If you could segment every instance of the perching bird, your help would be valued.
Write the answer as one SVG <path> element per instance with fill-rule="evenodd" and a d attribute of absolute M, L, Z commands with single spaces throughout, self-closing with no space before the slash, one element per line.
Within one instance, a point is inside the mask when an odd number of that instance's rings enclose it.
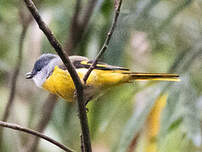
<path fill-rule="evenodd" d="M 130 82 L 134 80 L 150 80 L 173 81 L 179 81 L 179 74 L 155 73 L 146 73 L 132 72 L 127 68 L 109 65 L 101 62 L 98 62 L 95 68 L 91 73 L 87 81 L 86 86 L 84 92 L 86 100 L 87 101 L 98 95 L 105 90 L 114 86 L 121 84 Z M 33 79 L 36 85 L 43 88 L 47 90 L 51 93 L 59 96 L 70 102 L 73 101 L 75 92 L 75 87 L 70 75 L 60 58 L 60 57 L 54 54 L 42 54 L 39 58 L 35 63 L 32 72 L 27 73 L 26 76 L 27 79 Z M 88 69 L 91 65 L 93 61 L 88 60 L 88 58 L 80 56 L 70 56 L 69 58 L 73 64 L 81 80 L 82 80 Z"/>

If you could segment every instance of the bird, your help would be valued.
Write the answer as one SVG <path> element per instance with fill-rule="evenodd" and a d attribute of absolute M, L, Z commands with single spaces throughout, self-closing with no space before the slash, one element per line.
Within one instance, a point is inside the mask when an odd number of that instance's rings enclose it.
<path fill-rule="evenodd" d="M 98 61 L 96 65 L 86 82 L 84 89 L 84 93 L 85 101 L 88 101 L 96 97 L 103 92 L 115 86 L 120 85 L 126 83 L 130 83 L 134 81 L 141 80 L 149 80 L 172 81 L 180 81 L 179 74 L 159 73 L 143 73 L 130 71 L 128 68 L 117 66 L 110 65 L 103 62 Z M 32 71 L 26 74 L 26 79 L 33 79 L 33 80 L 37 87 L 42 88 L 46 90 L 51 93 L 61 97 L 67 101 L 71 102 L 75 100 L 75 87 L 72 79 L 66 67 L 58 55 L 49 53 L 41 55 L 34 64 Z M 83 78 L 90 67 L 93 64 L 93 60 L 89 60 L 87 57 L 79 56 L 68 56 L 73 65 L 82 83 L 84 84 Z"/>

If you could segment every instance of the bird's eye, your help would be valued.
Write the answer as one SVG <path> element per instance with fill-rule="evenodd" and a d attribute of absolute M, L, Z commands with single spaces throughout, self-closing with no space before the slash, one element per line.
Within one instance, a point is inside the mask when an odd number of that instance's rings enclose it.
<path fill-rule="evenodd" d="M 37 67 L 36 70 L 36 71 L 40 71 L 41 69 L 41 67 Z"/>
<path fill-rule="evenodd" d="M 41 66 L 36 64 L 34 68 L 36 72 L 37 72 L 41 70 Z"/>

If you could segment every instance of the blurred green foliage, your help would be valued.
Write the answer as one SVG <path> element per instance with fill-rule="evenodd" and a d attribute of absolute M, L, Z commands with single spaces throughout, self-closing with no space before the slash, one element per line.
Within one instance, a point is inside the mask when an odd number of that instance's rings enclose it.
<path fill-rule="evenodd" d="M 161 116 L 161 121 L 160 130 L 157 138 L 158 152 L 184 152 L 188 151 L 197 152 L 202 151 L 202 141 L 201 137 L 202 121 L 202 48 L 201 42 L 202 22 L 201 16 L 202 14 L 202 0 L 124 0 L 118 24 L 107 51 L 102 60 L 110 64 L 129 67 L 131 70 L 145 72 L 174 72 L 180 74 L 182 81 L 178 83 L 174 83 L 168 84 L 164 82 L 157 83 L 151 82 L 137 82 L 116 87 L 109 91 L 104 95 L 90 102 L 88 106 L 89 111 L 88 114 L 93 150 L 105 152 L 112 151 L 127 151 L 129 146 L 134 138 L 142 132 L 149 113 L 159 95 L 163 93 L 168 93 L 168 98 L 166 106 Z M 24 74 L 31 70 L 33 64 L 36 59 L 42 52 L 55 52 L 45 37 L 40 31 L 33 21 L 30 26 L 25 40 L 23 60 L 23 64 L 17 84 L 17 91 L 14 106 L 9 121 L 14 122 L 32 128 L 36 125 L 41 115 L 41 108 L 48 93 L 37 88 L 31 81 L 25 80 Z M 19 17 L 19 9 L 23 8 L 24 3 L 17 0 L 0 0 L 0 7 L 0 115 L 2 117 L 10 90 L 10 81 L 16 61 L 18 53 L 19 37 L 22 26 Z M 68 103 L 59 99 L 45 133 L 57 140 L 65 144 L 78 151 L 80 148 L 80 129 L 78 117 L 77 107 L 75 103 Z M 111 24 L 114 7 L 113 1 L 105 0 L 99 0 L 94 11 L 88 27 L 82 40 L 73 53 L 88 56 L 92 58 L 96 55 L 104 40 Z M 48 21 L 49 26 L 60 42 L 64 45 L 69 35 L 69 30 L 74 9 L 75 1 L 58 0 L 56 1 L 46 0 L 48 1 L 41 0 L 39 8 L 40 12 L 45 20 Z M 15 151 L 27 143 L 28 136 L 11 131 L 5 130 L 3 147 L 0 151 L 7 152 Z M 52 152 L 61 151 L 50 144 L 41 140 L 38 151 L 43 152 L 47 151 Z M 144 140 L 140 139 L 133 151 L 140 151 L 141 145 L 145 146 Z M 88 4 L 85 0 L 82 5 Z"/>

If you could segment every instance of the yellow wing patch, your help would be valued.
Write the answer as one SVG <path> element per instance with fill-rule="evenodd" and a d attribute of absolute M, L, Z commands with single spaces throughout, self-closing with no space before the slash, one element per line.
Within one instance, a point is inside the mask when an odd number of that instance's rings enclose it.
<path fill-rule="evenodd" d="M 127 68 L 116 66 L 110 65 L 100 62 L 98 62 L 95 67 L 95 69 L 100 70 L 116 70 L 129 71 L 129 69 Z M 93 61 L 89 61 L 85 60 L 83 61 L 81 61 L 80 64 L 84 66 L 86 68 L 88 68 L 92 65 Z"/>

